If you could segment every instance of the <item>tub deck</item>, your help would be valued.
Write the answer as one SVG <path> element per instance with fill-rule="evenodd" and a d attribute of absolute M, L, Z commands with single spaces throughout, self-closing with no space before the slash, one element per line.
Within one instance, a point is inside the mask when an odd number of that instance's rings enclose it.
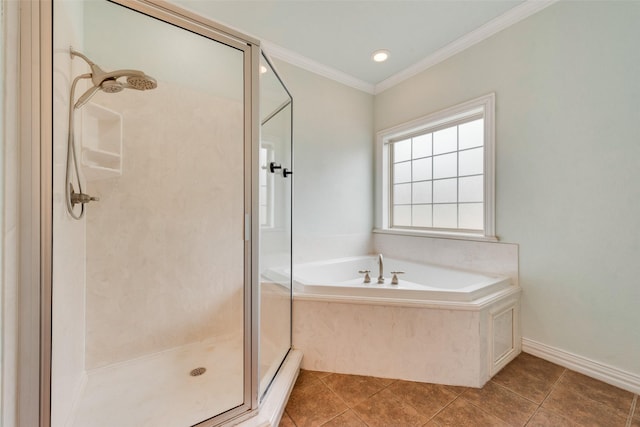
<path fill-rule="evenodd" d="M 381 299 L 394 299 L 410 301 L 445 301 L 470 302 L 513 287 L 509 277 L 482 274 L 425 264 L 419 264 L 393 259 L 384 259 L 385 284 L 377 284 L 378 266 L 376 256 L 361 256 L 301 264 L 294 266 L 294 290 L 298 296 L 305 295 L 317 295 L 343 297 Z M 398 285 L 391 285 L 391 271 L 405 271 L 399 278 Z M 362 275 L 357 272 L 361 270 L 370 270 L 371 282 L 365 284 Z"/>

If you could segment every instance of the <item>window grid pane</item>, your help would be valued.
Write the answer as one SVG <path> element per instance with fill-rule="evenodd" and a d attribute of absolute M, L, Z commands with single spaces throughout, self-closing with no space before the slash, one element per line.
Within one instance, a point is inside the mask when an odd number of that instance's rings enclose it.
<path fill-rule="evenodd" d="M 415 136 L 392 143 L 391 174 L 393 181 L 391 196 L 391 227 L 483 230 L 483 224 L 484 148 L 484 119 L 479 119 Z"/>

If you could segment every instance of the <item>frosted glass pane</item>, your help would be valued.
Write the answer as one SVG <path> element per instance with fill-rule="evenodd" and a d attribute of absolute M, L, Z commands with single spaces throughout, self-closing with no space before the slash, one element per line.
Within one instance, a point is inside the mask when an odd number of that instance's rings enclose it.
<path fill-rule="evenodd" d="M 411 204 L 411 183 L 406 184 L 394 185 L 393 192 L 393 204 Z"/>
<path fill-rule="evenodd" d="M 394 177 L 393 179 L 394 183 L 408 182 L 411 181 L 411 162 L 406 162 L 393 165 L 394 173 Z"/>
<path fill-rule="evenodd" d="M 460 125 L 459 126 L 459 150 L 481 146 L 483 145 L 484 137 L 484 119 L 480 119 Z"/>
<path fill-rule="evenodd" d="M 450 154 L 442 155 L 433 157 L 433 175 L 434 179 L 441 178 L 453 177 L 457 176 L 457 153 L 452 153 Z"/>
<path fill-rule="evenodd" d="M 413 143 L 413 149 L 412 156 L 414 159 L 424 157 L 430 156 L 432 153 L 432 134 L 430 133 L 428 134 L 419 136 L 412 139 Z"/>
<path fill-rule="evenodd" d="M 417 203 L 432 203 L 432 181 L 426 181 L 424 182 L 413 183 L 413 196 L 412 203 L 416 204 Z"/>
<path fill-rule="evenodd" d="M 412 171 L 413 181 L 418 181 L 427 180 L 432 178 L 432 158 L 426 158 L 422 159 L 413 161 Z"/>
<path fill-rule="evenodd" d="M 433 150 L 434 154 L 440 154 L 455 151 L 457 150 L 457 126 L 452 127 L 444 129 L 433 133 Z"/>
<path fill-rule="evenodd" d="M 484 230 L 483 215 L 483 203 L 471 203 L 469 204 L 459 204 L 459 228 L 469 229 L 476 230 Z"/>
<path fill-rule="evenodd" d="M 482 175 L 480 176 L 475 176 L 463 178 L 459 178 L 459 202 L 483 202 L 483 194 L 484 180 Z"/>
<path fill-rule="evenodd" d="M 474 149 L 459 152 L 459 174 L 460 176 L 476 174 L 482 174 L 484 161 L 483 156 L 483 148 L 482 147 Z"/>
<path fill-rule="evenodd" d="M 433 182 L 433 199 L 434 203 L 444 203 L 457 202 L 457 179 L 453 179 L 439 180 Z"/>
<path fill-rule="evenodd" d="M 412 211 L 412 225 L 419 227 L 432 227 L 432 205 L 414 205 Z"/>
<path fill-rule="evenodd" d="M 409 160 L 411 159 L 411 140 L 409 139 L 407 140 L 401 141 L 393 143 L 394 157 L 393 159 L 394 163 Z"/>
<path fill-rule="evenodd" d="M 394 206 L 393 213 L 393 226 L 411 226 L 411 205 L 405 206 Z"/>
<path fill-rule="evenodd" d="M 457 204 L 447 204 L 443 205 L 433 205 L 433 227 L 440 228 L 457 228 Z"/>

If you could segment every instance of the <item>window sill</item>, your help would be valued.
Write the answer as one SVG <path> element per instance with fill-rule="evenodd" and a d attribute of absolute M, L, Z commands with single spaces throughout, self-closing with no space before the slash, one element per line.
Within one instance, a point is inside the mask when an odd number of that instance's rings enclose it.
<path fill-rule="evenodd" d="M 377 228 L 373 229 L 373 233 L 381 234 L 398 235 L 417 237 L 448 239 L 487 242 L 499 242 L 499 239 L 495 236 L 486 236 L 477 234 L 465 233 L 442 232 L 434 231 L 424 231 L 400 229 L 381 229 Z"/>

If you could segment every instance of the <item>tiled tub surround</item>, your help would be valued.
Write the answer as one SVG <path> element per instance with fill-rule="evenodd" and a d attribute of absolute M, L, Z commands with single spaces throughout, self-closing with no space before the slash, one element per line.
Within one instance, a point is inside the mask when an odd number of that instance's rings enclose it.
<path fill-rule="evenodd" d="M 373 245 L 374 253 L 381 253 L 397 258 L 419 263 L 427 263 L 489 274 L 497 274 L 509 277 L 514 284 L 519 284 L 519 266 L 518 262 L 519 248 L 517 244 L 497 242 L 435 238 L 385 233 L 378 230 L 373 233 Z"/>
<path fill-rule="evenodd" d="M 519 309 L 520 287 L 511 284 L 469 301 L 404 298 L 394 299 L 387 297 L 306 293 L 294 287 L 293 344 L 305 354 L 302 367 L 306 369 L 446 384 L 480 387 L 521 351 L 521 341 L 519 323 Z M 371 288 L 375 288 L 375 271 L 373 271 Z"/>

